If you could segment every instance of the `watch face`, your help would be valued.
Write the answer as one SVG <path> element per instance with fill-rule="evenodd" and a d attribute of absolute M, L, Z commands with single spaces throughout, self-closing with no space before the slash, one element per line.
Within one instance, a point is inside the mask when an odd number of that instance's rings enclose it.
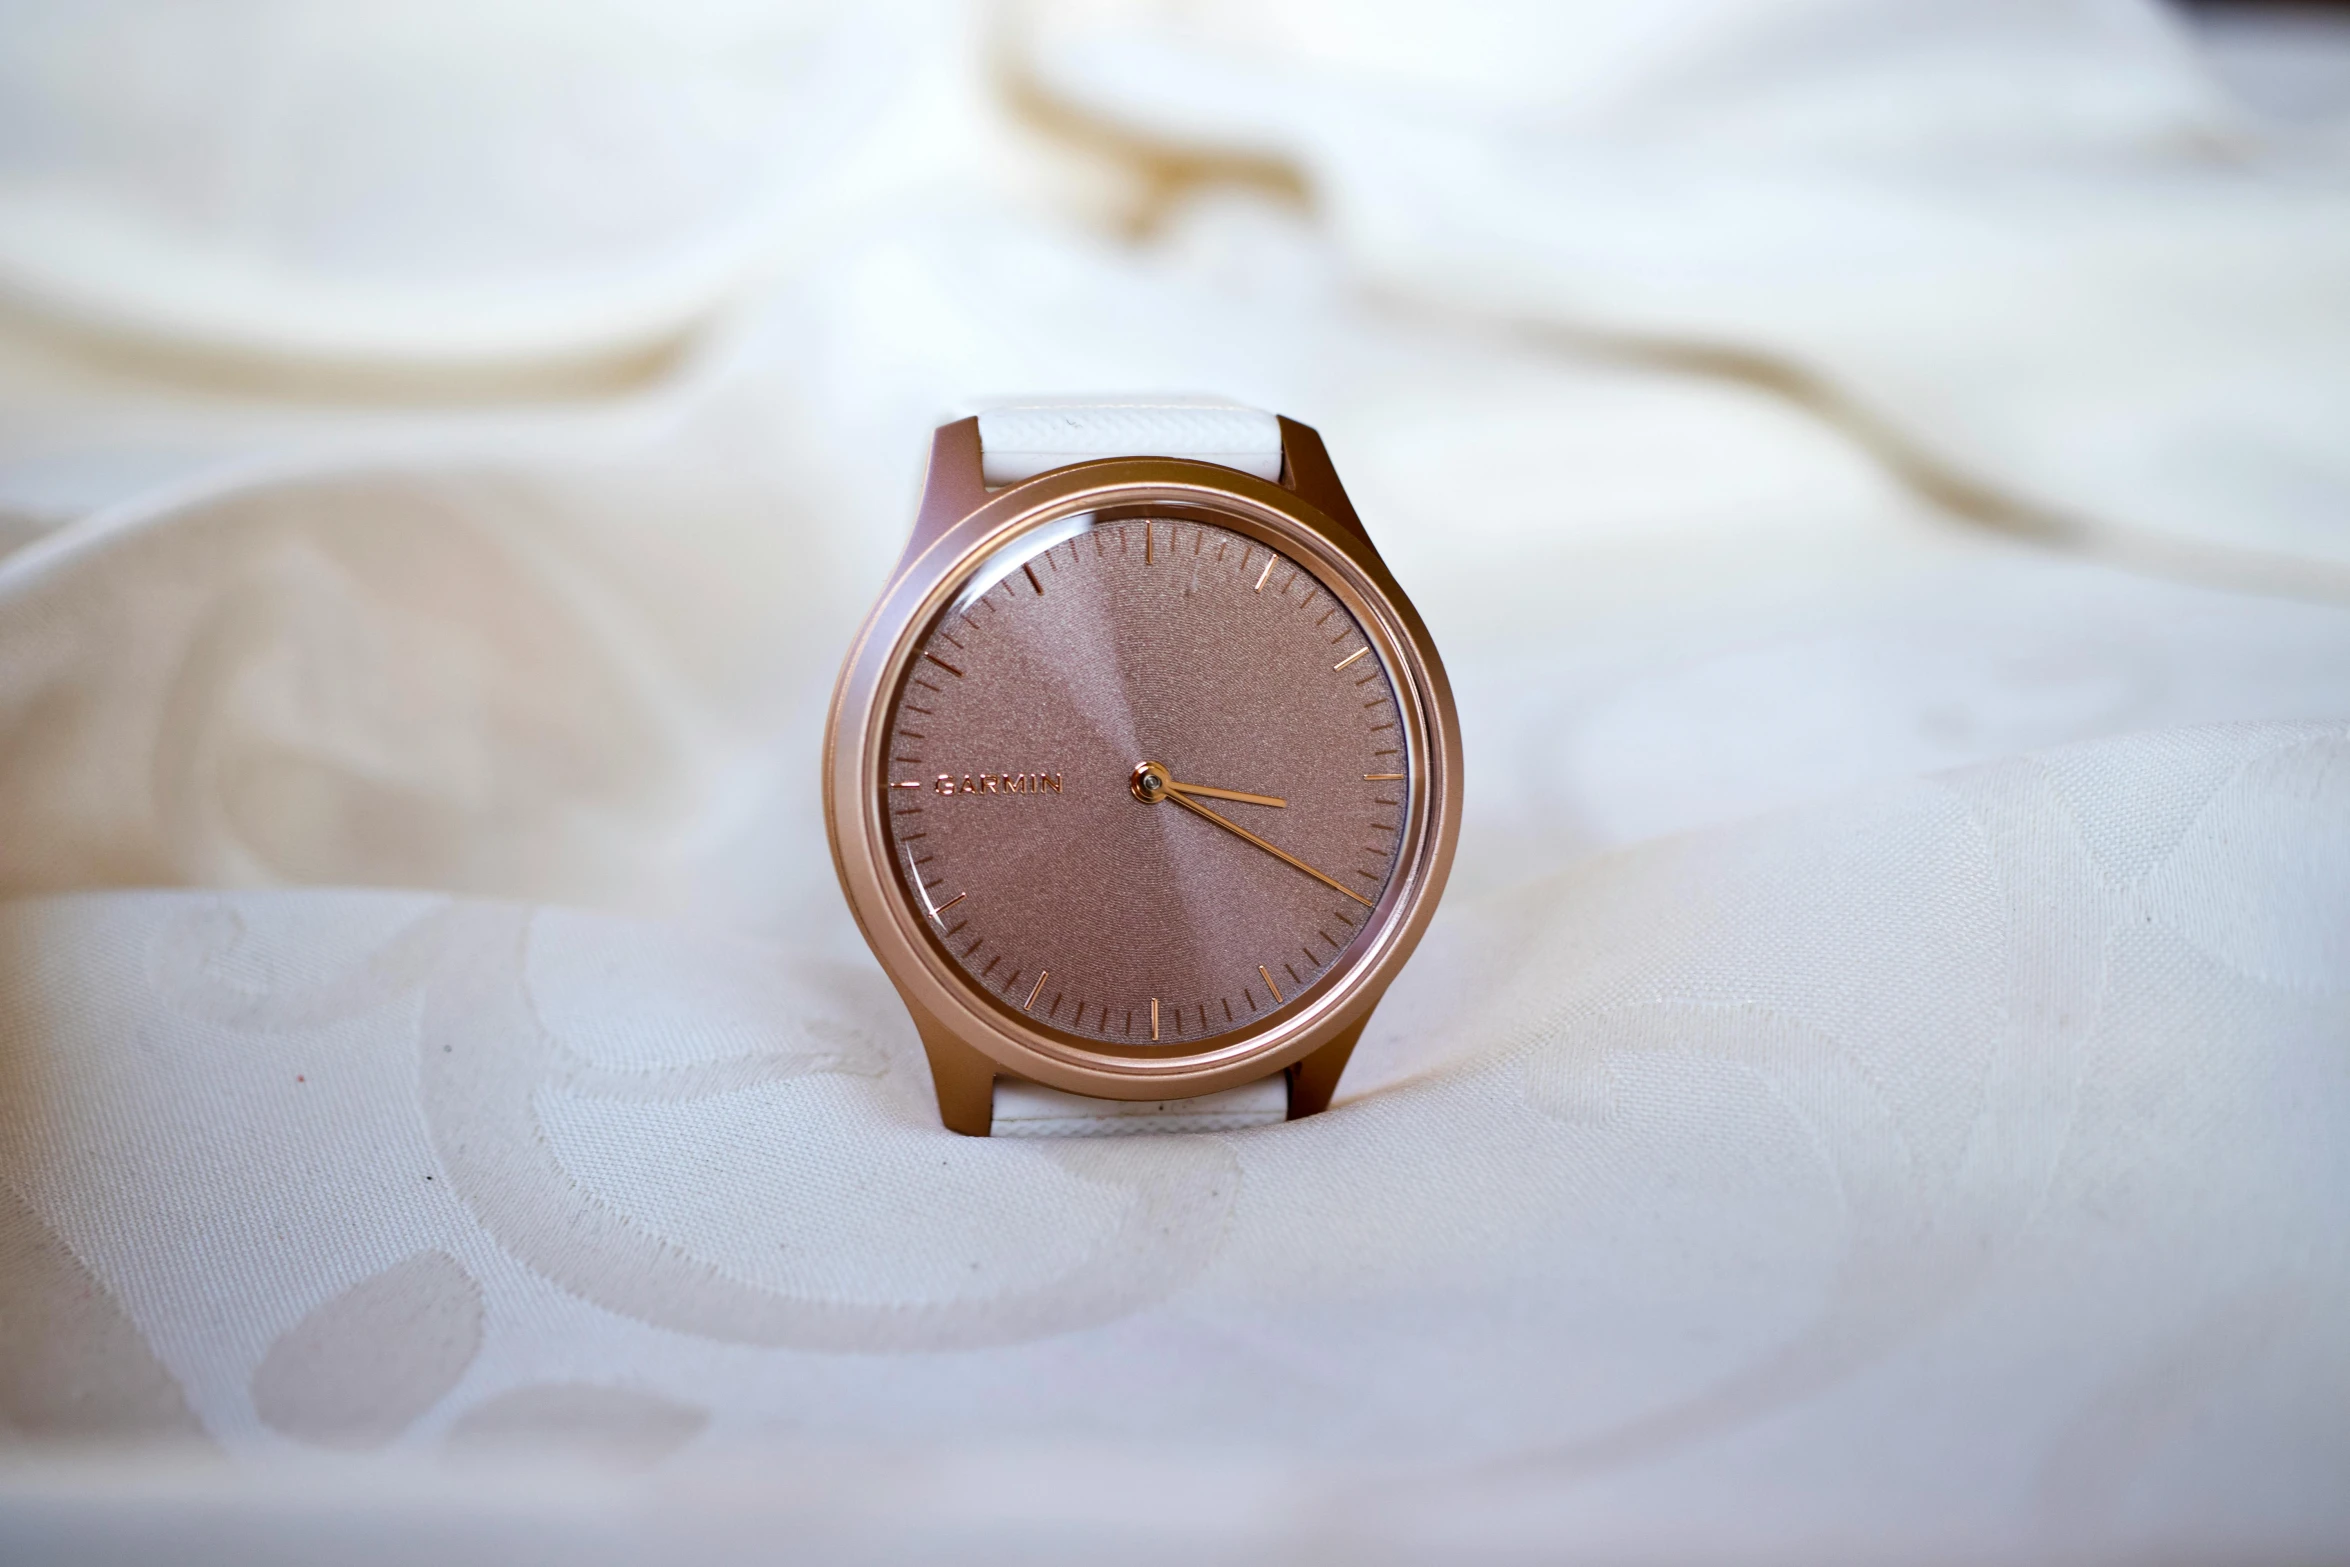
<path fill-rule="evenodd" d="M 965 981 L 1031 1023 L 1094 1045 L 1181 1050 L 1265 1026 L 1301 1006 L 1375 931 L 1410 817 L 1408 735 L 1390 670 L 1354 615 L 1295 553 L 1215 520 L 1166 513 L 1119 518 L 1090 514 L 1034 528 L 979 566 L 916 643 L 886 717 L 883 792 L 888 841 L 908 903 Z"/>

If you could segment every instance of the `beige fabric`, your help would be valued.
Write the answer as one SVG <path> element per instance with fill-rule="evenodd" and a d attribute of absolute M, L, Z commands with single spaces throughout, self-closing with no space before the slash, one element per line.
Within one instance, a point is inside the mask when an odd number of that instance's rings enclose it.
<path fill-rule="evenodd" d="M 1019 79 L 988 77 L 979 22 L 946 6 L 770 11 L 627 9 L 258 8 L 201 30 L 128 0 L 0 34 L 16 136 L 0 139 L 0 517 L 0 1555 L 12 1559 L 905 1560 L 2316 1560 L 2350 1552 L 2350 1229 L 2350 607 L 2340 586 L 2341 451 L 2338 147 L 2322 115 L 2279 130 L 2221 99 L 2172 22 L 2140 6 L 1724 5 L 1652 28 L 1647 6 L 1371 8 L 1340 30 L 1307 6 L 1032 15 Z M 1218 1134 L 997 1142 L 941 1132 L 916 1040 L 841 909 L 815 800 L 822 707 L 843 646 L 898 547 L 930 426 L 989 397 L 1111 386 L 1211 387 L 1315 423 L 1447 654 L 1465 721 L 1470 800 L 1454 894 L 1323 1117 Z M 1065 101 L 1135 59 L 1124 115 L 1178 152 L 1075 130 Z M 1637 242 L 1679 270 L 1580 264 L 1560 244 Z M 1145 88 L 1197 71 L 1181 122 Z M 1315 134 L 1255 111 L 1315 102 Z"/>

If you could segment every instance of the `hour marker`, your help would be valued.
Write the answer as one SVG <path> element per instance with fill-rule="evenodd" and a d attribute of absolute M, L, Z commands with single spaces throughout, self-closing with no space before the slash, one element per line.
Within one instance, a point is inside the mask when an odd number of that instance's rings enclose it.
<path fill-rule="evenodd" d="M 1050 971 L 1044 970 L 1039 973 L 1035 984 L 1023 1005 L 1023 1010 L 1031 1009 Z"/>
<path fill-rule="evenodd" d="M 1371 651 L 1370 647 L 1366 645 L 1332 666 L 1334 672 L 1342 670 L 1361 659 Z"/>
<path fill-rule="evenodd" d="M 1406 775 L 1397 773 L 1363 775 L 1364 781 L 1402 781 Z"/>
<path fill-rule="evenodd" d="M 1043 592 L 1042 586 L 1031 565 L 1024 563 L 1021 569 L 1037 594 L 1041 596 Z"/>
<path fill-rule="evenodd" d="M 919 789 L 925 786 L 918 780 L 916 781 L 894 781 L 890 787 L 902 789 Z"/>
<path fill-rule="evenodd" d="M 1276 1005 L 1283 1003 L 1283 998 L 1265 966 L 1260 964 L 1259 971 L 1272 995 Z"/>
<path fill-rule="evenodd" d="M 967 891 L 958 894 L 943 904 L 938 905 L 934 911 L 934 915 L 943 915 L 946 910 L 951 908 L 956 904 L 964 900 L 968 895 Z"/>
<path fill-rule="evenodd" d="M 1153 997 L 1150 1004 L 1151 1024 L 1151 1037 L 1154 1042 L 1160 1039 L 1159 1005 L 1158 998 Z"/>
<path fill-rule="evenodd" d="M 1256 582 L 1252 591 L 1261 592 L 1278 558 L 1277 556 L 1269 556 L 1267 563 Z"/>
<path fill-rule="evenodd" d="M 1155 528 L 1153 524 L 1145 523 L 1145 540 L 1146 544 L 1145 555 L 1146 566 L 1153 563 L 1153 543 Z"/>
<path fill-rule="evenodd" d="M 931 653 L 924 652 L 924 658 L 959 678 L 964 677 L 964 671 Z"/>

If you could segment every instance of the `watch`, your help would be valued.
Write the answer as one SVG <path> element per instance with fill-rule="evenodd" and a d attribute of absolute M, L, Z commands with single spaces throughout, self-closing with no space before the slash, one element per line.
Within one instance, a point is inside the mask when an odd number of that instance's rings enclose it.
<path fill-rule="evenodd" d="M 1365 1022 L 1433 916 L 1458 838 L 1461 779 L 1459 722 L 1434 644 L 1354 513 L 1316 431 L 1285 418 L 1211 399 L 1165 397 L 1011 403 L 937 429 L 912 539 L 846 658 L 825 732 L 825 808 L 836 868 L 858 925 L 907 1006 L 925 1048 L 944 1126 L 972 1136 L 1224 1130 L 1296 1118 L 1325 1109 Z"/>

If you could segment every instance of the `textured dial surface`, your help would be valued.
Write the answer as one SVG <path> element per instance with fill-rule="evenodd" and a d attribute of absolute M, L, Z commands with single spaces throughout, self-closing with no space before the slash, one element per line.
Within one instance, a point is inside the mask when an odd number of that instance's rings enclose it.
<path fill-rule="evenodd" d="M 1299 562 L 1237 532 L 1191 519 L 1047 526 L 979 568 L 954 605 L 923 633 L 888 717 L 882 802 L 898 871 L 917 913 L 972 982 L 1046 1027 L 1116 1045 L 1182 1045 L 1259 1026 L 1296 1001 L 1364 936 L 1394 869 L 1408 804 L 1406 742 L 1390 674 L 1351 613 Z M 1137 798 L 1134 771 L 1157 762 L 1184 797 Z M 1201 787 L 1281 801 L 1271 805 L 1196 793 Z"/>

